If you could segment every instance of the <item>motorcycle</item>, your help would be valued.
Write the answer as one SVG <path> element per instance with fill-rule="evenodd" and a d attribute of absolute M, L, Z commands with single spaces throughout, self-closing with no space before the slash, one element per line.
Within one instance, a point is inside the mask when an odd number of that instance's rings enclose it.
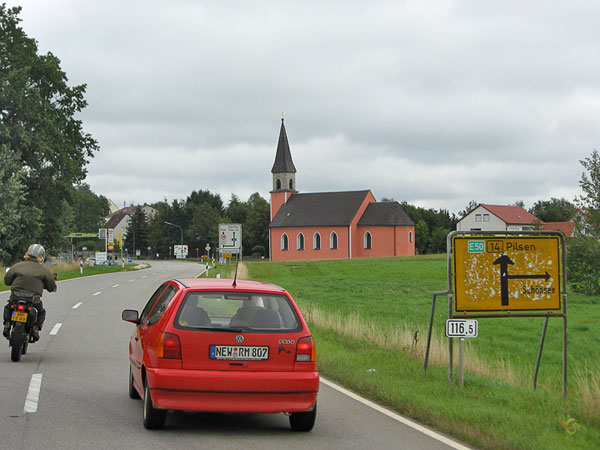
<path fill-rule="evenodd" d="M 20 361 L 22 355 L 26 354 L 29 343 L 36 342 L 32 334 L 37 321 L 38 312 L 33 303 L 33 296 L 15 296 L 15 300 L 9 305 L 11 312 L 11 319 L 10 317 L 11 328 L 9 338 L 9 346 L 11 349 L 11 359 L 14 363 Z"/>

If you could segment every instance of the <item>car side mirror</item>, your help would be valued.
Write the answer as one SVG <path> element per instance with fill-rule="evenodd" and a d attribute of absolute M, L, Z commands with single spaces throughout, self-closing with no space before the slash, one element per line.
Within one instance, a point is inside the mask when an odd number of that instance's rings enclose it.
<path fill-rule="evenodd" d="M 139 314 L 137 310 L 131 310 L 127 309 L 122 311 L 122 320 L 133 323 L 137 325 L 139 322 Z"/>

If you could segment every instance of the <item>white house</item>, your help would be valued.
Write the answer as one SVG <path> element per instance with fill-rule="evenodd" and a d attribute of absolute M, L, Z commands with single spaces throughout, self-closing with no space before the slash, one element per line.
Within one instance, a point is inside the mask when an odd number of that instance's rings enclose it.
<path fill-rule="evenodd" d="M 480 204 L 464 216 L 457 224 L 457 231 L 519 231 L 536 230 L 541 229 L 541 221 L 523 208 L 518 206 L 492 205 Z"/>

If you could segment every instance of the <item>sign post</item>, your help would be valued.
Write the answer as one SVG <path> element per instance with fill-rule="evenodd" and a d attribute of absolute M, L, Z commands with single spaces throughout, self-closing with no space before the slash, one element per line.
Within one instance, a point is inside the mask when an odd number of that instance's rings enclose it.
<path fill-rule="evenodd" d="M 232 255 L 233 254 L 238 254 L 241 260 L 242 250 L 242 224 L 219 224 L 219 252 L 222 256 L 226 254 Z"/>
<path fill-rule="evenodd" d="M 474 231 L 466 232 L 456 231 L 449 234 L 447 240 L 448 276 L 448 291 L 435 293 L 433 298 L 425 363 L 426 370 L 436 296 L 447 294 L 449 312 L 446 331 L 449 341 L 449 378 L 452 383 L 452 339 L 458 337 L 461 341 L 467 337 L 476 337 L 478 327 L 470 328 L 476 336 L 468 336 L 468 323 L 476 318 L 529 317 L 545 317 L 546 321 L 539 349 L 533 385 L 535 389 L 547 322 L 550 317 L 563 318 L 563 395 L 566 397 L 567 323 L 567 302 L 565 268 L 565 252 L 564 235 L 556 231 L 506 231 L 490 232 Z"/>

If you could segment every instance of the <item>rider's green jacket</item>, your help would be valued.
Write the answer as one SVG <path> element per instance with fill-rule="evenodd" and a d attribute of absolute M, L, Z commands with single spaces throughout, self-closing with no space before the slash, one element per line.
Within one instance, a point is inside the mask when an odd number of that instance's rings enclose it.
<path fill-rule="evenodd" d="M 17 293 L 30 293 L 41 298 L 44 288 L 50 292 L 56 291 L 56 284 L 50 271 L 44 265 L 35 261 L 27 260 L 13 265 L 4 277 L 4 281 L 7 286 L 11 286 L 11 291 Z"/>

